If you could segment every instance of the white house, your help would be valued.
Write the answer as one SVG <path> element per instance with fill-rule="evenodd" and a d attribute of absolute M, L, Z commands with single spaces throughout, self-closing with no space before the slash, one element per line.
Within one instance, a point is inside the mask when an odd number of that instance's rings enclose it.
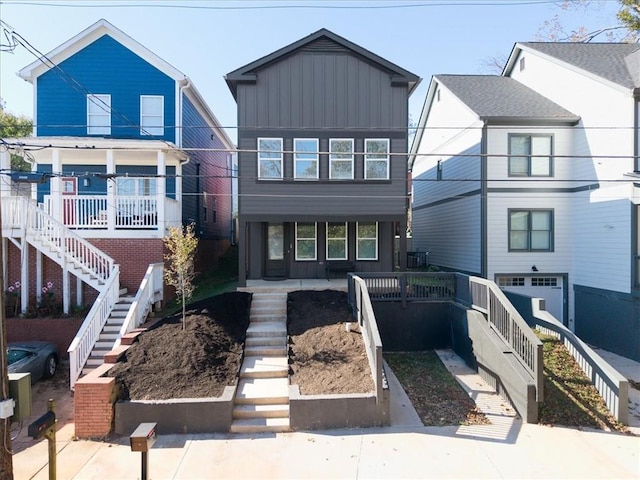
<path fill-rule="evenodd" d="M 431 262 L 446 269 L 465 271 L 491 279 L 507 290 L 547 299 L 547 310 L 574 329 L 586 341 L 634 359 L 640 359 L 640 302 L 638 226 L 640 195 L 639 152 L 640 44 L 517 43 L 514 48 L 502 75 L 437 75 L 432 78 L 411 153 L 414 249 L 429 250 Z"/>

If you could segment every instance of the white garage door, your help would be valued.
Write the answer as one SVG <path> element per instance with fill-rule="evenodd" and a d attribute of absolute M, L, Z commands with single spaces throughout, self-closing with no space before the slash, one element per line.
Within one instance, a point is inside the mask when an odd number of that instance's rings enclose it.
<path fill-rule="evenodd" d="M 501 276 L 497 278 L 497 284 L 501 289 L 528 296 L 545 299 L 546 311 L 552 315 L 561 322 L 563 321 L 563 284 L 562 277 L 548 276 Z"/>

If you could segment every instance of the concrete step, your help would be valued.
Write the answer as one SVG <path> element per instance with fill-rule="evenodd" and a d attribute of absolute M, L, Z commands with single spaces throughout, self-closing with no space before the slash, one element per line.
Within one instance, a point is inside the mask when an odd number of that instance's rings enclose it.
<path fill-rule="evenodd" d="M 96 367 L 101 365 L 104 363 L 104 359 L 100 359 L 92 358 L 91 357 L 87 360 L 86 365 L 87 366 L 91 366 Z"/>
<path fill-rule="evenodd" d="M 263 346 L 246 346 L 244 350 L 245 355 L 249 356 L 253 356 L 274 357 L 283 356 L 287 354 L 287 345 L 277 346 L 279 345 L 273 346 L 265 345 Z"/>
<path fill-rule="evenodd" d="M 260 346 L 286 346 L 287 340 L 285 336 L 280 336 L 276 337 L 272 336 L 268 337 L 269 336 L 261 337 L 256 336 L 246 338 L 245 342 L 245 346 L 249 347 Z"/>
<path fill-rule="evenodd" d="M 113 333 L 109 332 L 105 332 L 103 329 L 103 331 L 99 336 L 98 341 L 101 342 L 109 342 L 113 343 L 118 337 L 118 332 Z"/>
<path fill-rule="evenodd" d="M 286 432 L 290 431 L 289 417 L 286 418 L 270 418 L 248 419 L 235 420 L 230 427 L 230 431 L 233 433 L 254 433 L 277 432 Z"/>
<path fill-rule="evenodd" d="M 260 336 L 258 337 L 275 336 L 286 336 L 287 333 L 286 328 L 286 322 L 259 322 L 254 324 L 250 324 L 248 328 L 246 333 L 247 337 Z"/>
<path fill-rule="evenodd" d="M 286 322 L 286 315 L 276 314 L 251 314 L 250 317 L 250 322 Z"/>
<path fill-rule="evenodd" d="M 238 405 L 233 408 L 233 419 L 248 418 L 288 418 L 290 409 L 288 404 L 276 404 L 272 405 Z"/>
<path fill-rule="evenodd" d="M 265 379 L 240 379 L 235 399 L 235 403 L 239 405 L 244 404 L 262 405 L 269 404 L 288 404 L 289 400 L 289 382 L 288 378 Z"/>
<path fill-rule="evenodd" d="M 240 372 L 240 378 L 288 378 L 288 359 L 286 356 L 278 357 L 263 357 L 245 356 Z"/>
<path fill-rule="evenodd" d="M 109 324 L 105 324 L 105 325 L 103 328 L 103 332 L 106 333 L 118 333 L 120 330 L 121 324 L 119 325 Z"/>
<path fill-rule="evenodd" d="M 94 345 L 94 349 L 111 351 L 112 347 L 113 347 L 114 341 L 102 341 L 98 340 Z"/>

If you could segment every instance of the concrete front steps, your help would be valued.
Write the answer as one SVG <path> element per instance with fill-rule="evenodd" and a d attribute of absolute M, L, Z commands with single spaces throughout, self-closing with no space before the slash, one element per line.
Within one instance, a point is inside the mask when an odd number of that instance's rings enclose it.
<path fill-rule="evenodd" d="M 287 348 L 286 309 L 287 293 L 254 293 L 252 297 L 250 320 L 245 343 L 244 358 L 240 373 L 240 379 L 234 401 L 233 420 L 231 427 L 231 433 L 285 432 L 290 430 L 289 405 L 288 356 Z"/>
<path fill-rule="evenodd" d="M 120 296 L 104 326 L 92 350 L 82 371 L 83 376 L 87 374 L 104 363 L 104 355 L 113 349 L 116 340 L 128 313 L 135 298 L 127 295 L 127 289 L 121 289 L 119 293 Z"/>

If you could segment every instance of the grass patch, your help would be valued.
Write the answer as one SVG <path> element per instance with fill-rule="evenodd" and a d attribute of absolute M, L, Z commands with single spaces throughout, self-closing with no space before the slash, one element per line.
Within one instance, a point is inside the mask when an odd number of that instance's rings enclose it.
<path fill-rule="evenodd" d="M 237 246 L 232 246 L 219 261 L 215 268 L 197 275 L 194 280 L 195 290 L 192 297 L 187 303 L 192 303 L 213 297 L 226 292 L 235 291 L 238 285 L 238 253 Z M 164 316 L 172 315 L 181 309 L 181 303 L 177 298 L 168 303 L 159 315 Z"/>
<path fill-rule="evenodd" d="M 603 399 L 577 363 L 560 340 L 554 337 L 536 332 L 543 344 L 544 368 L 544 402 L 539 408 L 539 424 L 560 425 L 576 427 L 587 427 L 605 430 L 613 430 L 628 433 L 628 429 L 617 421 L 609 412 Z"/>
<path fill-rule="evenodd" d="M 468 425 L 490 423 L 488 419 L 477 409 L 473 401 L 442 363 L 434 350 L 423 352 L 391 353 L 384 353 L 384 357 L 403 387 L 417 413 L 425 426 Z"/>

